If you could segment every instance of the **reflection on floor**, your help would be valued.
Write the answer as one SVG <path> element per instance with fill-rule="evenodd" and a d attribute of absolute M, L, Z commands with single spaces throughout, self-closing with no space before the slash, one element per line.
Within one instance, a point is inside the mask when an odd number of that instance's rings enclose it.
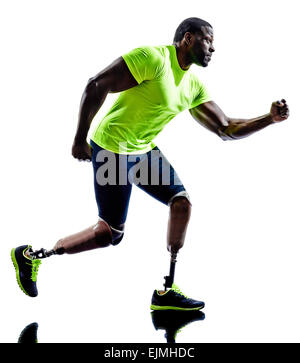
<path fill-rule="evenodd" d="M 166 331 L 165 336 L 167 343 L 175 343 L 176 336 L 179 331 L 183 328 L 189 324 L 196 321 L 205 320 L 205 314 L 200 311 L 177 311 L 167 310 L 165 311 L 155 311 L 151 312 L 152 321 L 154 326 L 156 330 L 161 329 Z"/>
<path fill-rule="evenodd" d="M 36 343 L 38 342 L 37 338 L 37 334 L 38 324 L 35 322 L 26 326 L 22 331 L 18 339 L 18 343 L 24 343 L 28 344 L 32 343 Z"/>
<path fill-rule="evenodd" d="M 200 311 L 177 311 L 167 310 L 165 311 L 152 311 L 151 314 L 152 322 L 156 330 L 165 330 L 165 336 L 167 343 L 175 343 L 176 337 L 179 332 L 185 327 L 189 324 L 198 321 L 205 320 L 205 314 Z M 37 334 L 38 327 L 38 323 L 34 322 L 26 326 L 22 331 L 18 339 L 18 343 L 24 343 L 28 344 L 33 343 L 38 343 Z"/>

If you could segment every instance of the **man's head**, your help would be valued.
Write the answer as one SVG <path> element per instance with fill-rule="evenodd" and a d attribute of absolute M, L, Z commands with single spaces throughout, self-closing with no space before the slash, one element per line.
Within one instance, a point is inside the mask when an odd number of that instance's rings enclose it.
<path fill-rule="evenodd" d="M 185 51 L 187 58 L 190 63 L 194 63 L 200 66 L 206 67 L 211 58 L 212 53 L 215 51 L 213 44 L 213 29 L 211 25 L 207 22 L 199 18 L 192 17 L 184 20 L 178 27 L 175 33 L 173 42 L 175 46 L 180 48 Z"/>

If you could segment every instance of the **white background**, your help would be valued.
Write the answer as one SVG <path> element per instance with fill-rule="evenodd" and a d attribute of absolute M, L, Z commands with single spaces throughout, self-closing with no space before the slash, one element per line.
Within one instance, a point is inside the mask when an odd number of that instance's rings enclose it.
<path fill-rule="evenodd" d="M 299 275 L 299 123 L 298 91 L 299 83 L 298 16 L 297 1 L 181 1 L 175 0 L 153 1 L 19 1 L 1 2 L 0 15 L 1 47 L 0 89 L 1 95 L 1 283 L 0 342 L 16 342 L 19 334 L 26 325 L 34 321 L 39 323 L 38 337 L 40 342 L 165 342 L 163 331 L 154 331 L 149 308 L 153 288 L 161 288 L 169 267 L 169 255 L 166 249 L 166 232 L 168 208 L 137 189 L 133 190 L 124 239 L 119 246 L 75 255 L 56 256 L 42 262 L 38 279 L 39 297 L 32 299 L 23 294 L 17 285 L 9 249 L 30 242 L 35 249 L 43 247 L 50 250 L 58 239 L 95 223 L 98 217 L 93 189 L 91 164 L 79 162 L 72 158 L 70 151 L 76 127 L 80 98 L 88 79 L 93 76 L 122 54 L 138 46 L 170 44 L 176 28 L 183 19 L 192 16 L 202 17 L 214 26 L 216 51 L 208 68 L 191 68 L 206 84 L 213 99 L 229 116 L 245 118 L 258 116 L 268 112 L 272 101 L 285 97 L 290 106 L 291 115 L 288 121 L 270 127 L 246 139 L 226 143 L 200 126 L 185 112 L 177 116 L 157 138 L 156 142 L 180 175 L 192 199 L 193 210 L 185 245 L 178 257 L 175 280 L 186 294 L 206 302 L 206 320 L 187 326 L 177 337 L 177 342 L 299 342 L 300 310 Z M 95 119 L 92 128 L 101 118 L 114 99 L 110 96 Z"/>

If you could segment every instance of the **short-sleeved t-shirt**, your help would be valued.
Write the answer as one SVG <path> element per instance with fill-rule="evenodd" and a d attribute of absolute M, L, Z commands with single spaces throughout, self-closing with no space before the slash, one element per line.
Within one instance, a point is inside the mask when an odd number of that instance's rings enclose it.
<path fill-rule="evenodd" d="M 95 129 L 91 138 L 94 142 L 103 148 L 119 154 L 139 154 L 147 152 L 156 146 L 153 140 L 169 121 L 184 110 L 192 108 L 211 100 L 202 82 L 189 70 L 183 70 L 178 63 L 175 45 L 166 46 L 150 46 L 137 48 L 122 56 L 138 85 L 120 93 L 118 97 L 111 108 Z"/>

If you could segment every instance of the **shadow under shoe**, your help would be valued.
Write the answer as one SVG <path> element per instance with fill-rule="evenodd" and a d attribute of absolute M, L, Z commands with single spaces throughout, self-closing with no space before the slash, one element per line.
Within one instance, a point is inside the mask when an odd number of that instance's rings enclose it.
<path fill-rule="evenodd" d="M 165 330 L 165 337 L 168 343 L 174 343 L 178 332 L 183 328 L 189 324 L 198 321 L 205 320 L 205 314 L 199 310 L 185 311 L 174 311 L 170 310 L 162 311 L 158 310 L 151 312 L 152 322 L 156 330 Z"/>
<path fill-rule="evenodd" d="M 26 326 L 22 331 L 18 339 L 18 343 L 24 343 L 29 344 L 34 343 L 38 343 L 37 336 L 37 334 L 38 324 L 35 322 Z"/>

